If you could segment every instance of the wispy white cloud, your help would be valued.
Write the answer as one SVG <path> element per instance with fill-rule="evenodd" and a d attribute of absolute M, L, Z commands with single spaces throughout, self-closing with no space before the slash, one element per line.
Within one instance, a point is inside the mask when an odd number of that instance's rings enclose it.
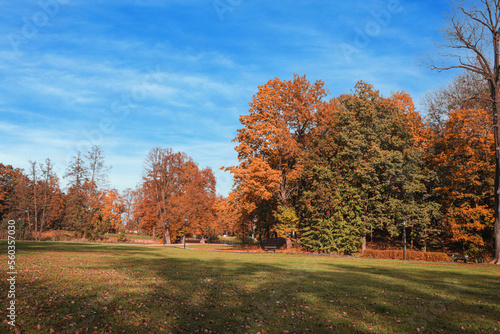
<path fill-rule="evenodd" d="M 5 2 L 0 18 L 0 30 L 4 32 L 0 44 L 0 161 L 27 166 L 27 160 L 43 160 L 47 156 L 56 161 L 62 170 L 77 150 L 84 150 L 95 144 L 101 145 L 112 168 L 110 181 L 118 188 L 133 187 L 139 181 L 145 154 L 154 146 L 169 147 L 188 154 L 203 167 L 211 166 L 219 179 L 218 191 L 226 195 L 232 185 L 231 177 L 217 168 L 237 163 L 233 140 L 240 125 L 237 117 L 248 112 L 248 105 L 258 86 L 277 76 L 289 80 L 294 72 L 307 75 L 310 80 L 323 79 L 333 96 L 349 91 L 359 79 L 369 82 L 386 95 L 395 90 L 405 90 L 417 97 L 439 84 L 438 76 L 415 66 L 413 61 L 421 50 L 431 48 L 431 37 L 438 36 L 437 20 L 446 6 L 445 0 L 411 2 L 400 1 L 405 11 L 391 17 L 390 22 L 348 61 L 339 45 L 353 42 L 358 28 L 373 20 L 372 12 L 386 9 L 389 0 L 340 2 L 322 1 L 296 1 L 292 7 L 287 1 L 243 1 L 226 13 L 222 22 L 211 1 L 180 0 L 170 1 L 151 0 L 103 1 L 91 3 L 81 0 L 72 0 L 41 26 L 33 37 L 25 38 L 16 51 L 6 37 L 10 34 L 22 35 L 23 17 L 30 18 L 41 9 L 37 2 Z"/>

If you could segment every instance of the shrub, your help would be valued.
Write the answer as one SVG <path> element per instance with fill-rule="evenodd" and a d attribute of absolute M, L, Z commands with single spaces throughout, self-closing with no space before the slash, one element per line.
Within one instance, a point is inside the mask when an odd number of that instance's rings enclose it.
<path fill-rule="evenodd" d="M 217 235 L 212 235 L 214 236 L 210 236 L 207 240 L 209 242 L 213 243 L 217 243 L 220 239 L 221 237 Z"/>
<path fill-rule="evenodd" d="M 361 236 L 358 228 L 355 223 L 350 223 L 344 220 L 339 220 L 334 217 L 327 219 L 310 219 L 306 221 L 306 225 L 303 229 L 303 233 L 301 239 L 301 245 L 306 249 L 312 251 L 324 253 L 336 253 L 349 255 L 355 253 L 361 244 Z"/>
<path fill-rule="evenodd" d="M 238 237 L 234 236 L 236 237 L 222 237 L 219 239 L 219 243 L 226 244 L 240 244 L 242 243 L 242 239 Z"/>
<path fill-rule="evenodd" d="M 446 262 L 450 261 L 450 257 L 446 253 L 438 252 L 423 252 L 417 251 L 407 250 L 405 256 L 406 260 L 419 261 L 442 262 Z M 403 259 L 403 250 L 365 250 L 364 257 L 376 258 L 385 259 Z"/>
<path fill-rule="evenodd" d="M 255 238 L 253 238 L 249 236 L 245 236 L 243 239 L 243 243 L 245 244 L 249 244 L 250 245 L 258 243 L 258 240 Z"/>
<path fill-rule="evenodd" d="M 117 236 L 117 241 L 120 242 L 126 242 L 127 240 L 125 233 L 123 230 L 120 230 Z"/>

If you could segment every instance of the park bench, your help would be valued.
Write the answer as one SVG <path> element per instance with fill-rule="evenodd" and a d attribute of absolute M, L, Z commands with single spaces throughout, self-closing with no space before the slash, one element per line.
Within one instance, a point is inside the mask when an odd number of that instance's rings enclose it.
<path fill-rule="evenodd" d="M 270 250 L 274 251 L 273 252 L 273 254 L 276 250 L 277 246 L 275 245 L 266 245 L 265 244 L 264 249 L 266 252 Z"/>
<path fill-rule="evenodd" d="M 456 262 L 460 260 L 464 262 L 465 263 L 469 262 L 468 261 L 468 255 L 453 254 L 452 257 L 454 262 Z"/>
<path fill-rule="evenodd" d="M 286 245 L 286 239 L 284 238 L 270 238 L 268 239 L 262 240 L 260 244 L 262 249 L 267 252 L 270 251 L 274 252 L 278 249 L 279 249 L 283 250 Z"/>

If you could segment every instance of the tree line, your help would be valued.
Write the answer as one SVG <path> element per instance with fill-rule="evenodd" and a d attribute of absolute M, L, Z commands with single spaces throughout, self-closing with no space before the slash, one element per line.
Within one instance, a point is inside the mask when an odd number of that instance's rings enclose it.
<path fill-rule="evenodd" d="M 491 108 L 480 97 L 487 89 L 475 75 L 464 73 L 448 86 L 428 94 L 424 100 L 425 120 L 416 109 L 410 96 L 403 92 L 395 92 L 385 98 L 372 85 L 359 81 L 350 93 L 328 99 L 328 91 L 321 80 L 311 82 L 304 76 L 294 75 L 292 80 L 273 79 L 259 87 L 250 104 L 249 113 L 240 117 L 241 125 L 235 139 L 239 165 L 224 168 L 233 174 L 235 182 L 233 190 L 226 198 L 216 195 L 216 180 L 210 168 L 201 169 L 191 157 L 168 148 L 152 148 L 145 158 L 142 179 L 138 187 L 120 192 L 109 185 L 108 170 L 102 150 L 97 145 L 85 154 L 79 152 L 69 163 L 63 176 L 68 186 L 62 190 L 50 158 L 43 163 L 30 162 L 28 171 L 0 164 L 0 217 L 5 225 L 10 218 L 19 221 L 35 240 L 40 240 L 43 231 L 49 229 L 74 230 L 79 237 L 96 240 L 108 232 L 139 230 L 170 243 L 181 240 L 187 218 L 190 234 L 209 236 L 226 233 L 263 239 L 273 237 L 293 238 L 303 247 L 312 251 L 349 254 L 366 249 L 368 241 L 387 246 L 399 243 L 405 227 L 412 248 L 462 251 L 474 256 L 484 256 L 492 252 L 494 231 L 494 197 L 495 153 Z"/>
<path fill-rule="evenodd" d="M 182 217 L 189 217 L 197 234 L 209 234 L 223 231 L 241 235 L 299 237 L 301 246 L 315 251 L 349 253 L 365 249 L 368 241 L 395 242 L 408 227 L 411 246 L 459 250 L 477 256 L 494 253 L 494 263 L 500 262 L 500 81 L 500 0 L 458 1 L 448 17 L 438 55 L 422 62 L 430 69 L 439 71 L 458 69 L 465 71 L 450 85 L 427 95 L 424 101 L 424 118 L 415 108 L 410 96 L 403 92 L 396 92 L 385 98 L 372 85 L 359 81 L 350 94 L 343 94 L 327 101 L 328 91 L 321 80 L 310 83 L 305 76 L 295 75 L 292 80 L 274 79 L 259 87 L 250 104 L 249 113 L 240 117 L 242 126 L 235 139 L 239 165 L 223 168 L 232 173 L 235 180 L 234 189 L 226 199 L 215 195 L 215 179 L 210 169 L 202 169 L 182 152 L 176 153 L 169 149 L 155 148 L 147 155 L 142 183 L 135 189 L 121 194 L 103 184 L 105 170 L 102 153 L 97 146 L 83 156 L 79 153 L 69 165 L 66 175 L 70 185 L 66 192 L 60 190 L 50 159 L 41 164 L 32 161 L 27 172 L 0 163 L 0 213 L 2 220 L 24 217 L 24 221 L 37 240 L 45 228 L 56 226 L 74 229 L 82 236 L 93 238 L 101 236 L 103 231 L 116 229 L 118 220 L 162 237 L 167 242 L 178 239 L 182 228 Z"/>
<path fill-rule="evenodd" d="M 427 95 L 423 102 L 426 119 L 417 111 L 410 96 L 402 91 L 385 98 L 372 85 L 359 81 L 351 92 L 328 100 L 328 91 L 320 79 L 312 83 L 304 76 L 294 75 L 292 80 L 273 79 L 259 87 L 250 104 L 249 114 L 239 117 L 242 125 L 235 139 L 239 165 L 224 168 L 233 174 L 235 182 L 233 190 L 226 198 L 216 195 L 216 180 L 210 168 L 200 169 L 190 156 L 167 148 L 152 148 L 145 158 L 142 179 L 138 187 L 120 192 L 109 185 L 108 170 L 102 150 L 97 145 L 85 154 L 79 152 L 69 163 L 63 176 L 67 183 L 66 189 L 62 189 L 50 158 L 43 163 L 30 162 L 28 171 L 0 164 L 0 216 L 4 225 L 10 219 L 18 220 L 35 240 L 39 240 L 43 231 L 49 229 L 74 230 L 78 236 L 93 240 L 102 238 L 105 233 L 127 230 L 140 230 L 170 243 L 181 239 L 187 217 L 190 234 L 209 236 L 224 233 L 262 238 L 276 237 L 295 238 L 300 245 L 312 251 L 350 254 L 367 248 L 367 241 L 389 246 L 398 243 L 406 225 L 409 243 L 415 248 L 463 251 L 475 256 L 483 256 L 493 250 L 494 220 L 494 197 L 492 193 L 495 169 L 491 108 L 479 96 L 488 89 L 473 75 L 465 73 L 448 86 Z"/>
<path fill-rule="evenodd" d="M 225 168 L 235 176 L 235 188 L 225 202 L 236 214 L 240 230 L 255 232 L 265 237 L 276 235 L 287 238 L 299 236 L 302 247 L 315 251 L 350 254 L 366 248 L 367 240 L 388 244 L 399 243 L 406 224 L 410 244 L 423 250 L 433 249 L 461 251 L 476 256 L 490 255 L 493 248 L 494 208 L 493 188 L 495 169 L 491 108 L 479 99 L 463 99 L 464 89 L 474 89 L 468 85 L 458 86 L 466 80 L 473 81 L 477 79 L 466 74 L 457 78 L 454 84 L 427 95 L 426 104 L 428 117 L 424 120 L 415 107 L 410 96 L 403 92 L 396 92 L 385 98 L 372 85 L 359 81 L 351 92 L 325 101 L 328 93 L 322 81 L 309 82 L 305 76 L 295 75 L 292 80 L 273 79 L 259 88 L 250 105 L 249 114 L 240 117 L 242 126 L 236 137 L 239 165 Z M 483 85 L 475 85 L 475 93 L 480 94 L 487 88 Z"/>
<path fill-rule="evenodd" d="M 0 220 L 4 226 L 10 219 L 19 222 L 19 229 L 24 232 L 23 238 L 41 240 L 42 232 L 51 229 L 75 231 L 77 237 L 93 240 L 100 239 L 108 232 L 140 231 L 161 238 L 168 243 L 179 238 L 185 218 L 189 219 L 189 232 L 193 234 L 216 233 L 213 205 L 216 201 L 215 178 L 210 168 L 200 170 L 197 164 L 184 153 L 174 152 L 170 149 L 153 148 L 146 157 L 142 182 L 134 189 L 127 189 L 121 193 L 109 185 L 108 176 L 110 168 L 105 163 L 105 157 L 100 147 L 95 146 L 85 154 L 78 152 L 68 164 L 64 178 L 67 182 L 67 189 L 61 189 L 59 179 L 54 170 L 53 164 L 49 158 L 44 163 L 30 162 L 28 171 L 0 163 Z"/>

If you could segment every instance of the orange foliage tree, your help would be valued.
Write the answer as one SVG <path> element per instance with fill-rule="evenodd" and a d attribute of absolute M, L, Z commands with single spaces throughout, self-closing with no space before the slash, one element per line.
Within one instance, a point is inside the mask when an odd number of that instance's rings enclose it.
<path fill-rule="evenodd" d="M 122 227 L 121 223 L 122 223 L 121 215 L 125 210 L 125 206 L 122 198 L 116 189 L 111 189 L 111 190 L 104 192 L 104 197 L 103 195 L 100 211 L 100 218 L 103 223 L 107 225 L 108 230 L 116 232 Z"/>
<path fill-rule="evenodd" d="M 23 176 L 22 172 L 19 168 L 14 168 L 10 165 L 5 165 L 0 162 L 0 221 L 3 221 L 5 219 L 16 219 L 23 215 L 25 208 L 14 208 L 15 187 Z"/>
<path fill-rule="evenodd" d="M 240 117 L 240 122 L 244 127 L 238 130 L 238 134 L 234 141 L 240 142 L 236 149 L 240 163 L 238 166 L 226 168 L 235 176 L 237 197 L 241 201 L 243 214 L 251 221 L 257 218 L 260 232 L 267 233 L 272 229 L 286 236 L 292 229 L 296 229 L 297 217 L 295 203 L 301 192 L 302 165 L 298 162 L 309 144 L 311 130 L 316 126 L 316 112 L 323 103 L 322 99 L 326 96 L 327 92 L 322 81 L 317 81 L 312 84 L 303 76 L 294 75 L 293 80 L 285 81 L 276 78 L 259 87 L 250 104 L 249 114 Z"/>
<path fill-rule="evenodd" d="M 40 219 L 40 226 L 36 239 L 40 241 L 43 230 L 52 227 L 59 225 L 64 216 L 64 196 L 61 191 L 59 185 L 59 179 L 53 169 L 54 167 L 51 161 L 47 158 L 44 164 L 40 164 L 41 178 L 38 184 L 40 203 L 40 211 L 39 215 Z"/>
<path fill-rule="evenodd" d="M 215 219 L 212 207 L 215 200 L 215 177 L 210 169 L 199 169 L 197 164 L 183 152 L 174 153 L 171 149 L 153 148 L 148 154 L 145 162 L 146 166 L 141 187 L 138 191 L 135 216 L 140 222 L 139 227 L 156 235 L 156 231 L 163 231 L 162 236 L 166 243 L 170 243 L 182 234 L 184 226 L 184 219 L 188 218 L 189 234 L 203 234 L 207 226 Z"/>
<path fill-rule="evenodd" d="M 2 220 L 11 219 L 21 222 L 17 229 L 22 232 L 25 238 L 31 238 L 31 236 L 36 240 L 41 240 L 42 232 L 48 228 L 58 227 L 63 219 L 64 213 L 65 198 L 59 187 L 59 179 L 53 170 L 53 166 L 50 159 L 46 159 L 45 164 L 38 164 L 35 162 L 30 162 L 30 175 L 25 175 L 21 169 L 14 168 L 0 164 L 0 213 Z"/>
<path fill-rule="evenodd" d="M 216 200 L 213 207 L 216 215 L 216 222 L 213 227 L 213 234 L 219 235 L 223 234 L 238 235 L 246 235 L 248 231 L 252 231 L 252 237 L 254 237 L 256 227 L 252 221 L 249 221 L 243 218 L 241 204 L 244 204 L 235 198 L 236 193 L 232 192 L 227 198 L 219 197 Z"/>
<path fill-rule="evenodd" d="M 443 204 L 444 218 L 450 239 L 472 253 L 481 253 L 488 244 L 488 240 L 492 239 L 494 222 L 494 200 L 491 190 L 494 184 L 495 162 L 494 134 L 491 130 L 491 112 L 483 109 L 461 109 L 449 112 L 449 117 L 442 128 L 440 136 L 436 137 L 435 146 L 430 159 L 438 175 L 439 182 L 436 190 Z"/>

